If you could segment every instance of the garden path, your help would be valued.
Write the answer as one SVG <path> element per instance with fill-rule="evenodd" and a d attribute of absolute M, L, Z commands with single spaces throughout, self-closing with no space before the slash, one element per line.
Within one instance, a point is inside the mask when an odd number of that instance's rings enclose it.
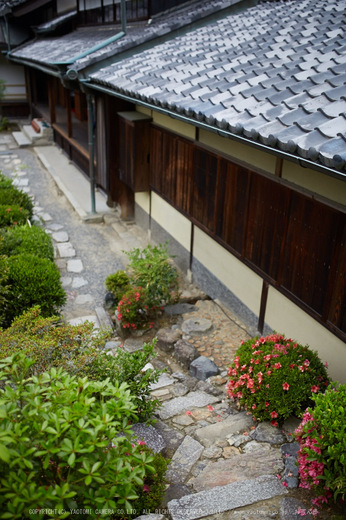
<path fill-rule="evenodd" d="M 295 447 L 290 435 L 297 423 L 293 420 L 286 422 L 282 432 L 264 424 L 254 425 L 250 416 L 240 411 L 225 396 L 226 368 L 231 363 L 240 341 L 250 337 L 249 329 L 230 311 L 217 302 L 201 299 L 196 302 L 194 313 L 184 313 L 173 325 L 168 319 L 168 326 L 172 326 L 183 339 L 194 346 L 200 354 L 214 361 L 221 373 L 207 381 L 199 381 L 178 365 L 170 355 L 158 349 L 157 366 L 167 366 L 167 371 L 152 389 L 152 394 L 162 402 L 155 427 L 137 426 L 137 434 L 172 459 L 167 476 L 169 484 L 163 509 L 156 514 L 144 515 L 147 520 L 192 520 L 200 518 L 209 520 L 262 519 L 293 520 L 300 518 L 296 510 L 309 508 L 308 496 L 296 488 Z M 100 222 L 89 220 L 87 225 L 74 208 L 63 192 L 65 187 L 54 178 L 71 165 L 61 153 L 53 165 L 42 164 L 32 149 L 18 147 L 10 134 L 0 134 L 0 171 L 14 178 L 18 187 L 32 195 L 35 201 L 35 218 L 40 220 L 52 236 L 56 253 L 56 260 L 68 298 L 63 311 L 64 318 L 74 323 L 88 319 L 97 326 L 110 324 L 109 316 L 103 309 L 105 291 L 104 282 L 106 276 L 125 266 L 127 258 L 123 251 L 147 244 L 147 236 L 134 224 L 121 222 L 116 210 L 106 212 Z M 213 323 L 211 330 L 201 335 L 183 334 L 180 324 L 192 316 L 207 319 Z M 125 348 L 131 349 L 139 347 L 144 338 L 130 338 L 124 342 Z M 284 487 L 276 475 L 284 476 L 289 488 Z M 198 290 L 188 285 L 188 290 L 196 297 Z M 76 169 L 74 173 L 83 183 L 83 176 Z M 327 513 L 319 518 L 330 518 Z M 38 154 L 44 154 L 43 146 Z"/>

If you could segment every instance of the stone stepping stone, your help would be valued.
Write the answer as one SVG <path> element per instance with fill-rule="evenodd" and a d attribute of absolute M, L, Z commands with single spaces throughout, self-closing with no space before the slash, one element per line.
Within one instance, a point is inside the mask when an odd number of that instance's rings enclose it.
<path fill-rule="evenodd" d="M 59 243 L 58 242 L 57 247 L 59 254 L 59 256 L 63 258 L 72 257 L 76 256 L 76 252 L 71 243 L 69 242 L 65 242 L 63 243 Z M 81 272 L 79 271 L 70 271 L 73 272 Z M 74 261 L 77 262 L 77 260 Z M 81 262 L 80 259 L 79 262 Z"/>
<path fill-rule="evenodd" d="M 236 454 L 225 460 L 221 459 L 215 462 L 210 462 L 205 469 L 202 470 L 196 478 L 189 482 L 197 492 L 213 488 L 219 486 L 223 486 L 241 480 L 249 479 L 271 474 L 275 476 L 283 471 L 284 465 L 280 448 L 273 448 L 264 444 L 261 448 L 249 453 Z"/>
<path fill-rule="evenodd" d="M 64 276 L 66 277 L 62 277 L 61 280 L 62 286 L 65 287 L 71 285 L 72 281 L 72 278 L 70 277 Z"/>
<path fill-rule="evenodd" d="M 168 503 L 168 507 L 172 520 L 195 520 L 215 514 L 219 514 L 252 504 L 278 496 L 287 494 L 287 490 L 282 485 L 278 478 L 270 475 L 268 476 L 263 476 L 253 479 L 240 481 L 223 486 L 217 487 L 207 491 L 202 491 L 198 493 L 185 496 L 178 500 L 174 499 Z"/>
<path fill-rule="evenodd" d="M 148 447 L 156 453 L 160 453 L 166 448 L 166 443 L 163 438 L 157 430 L 151 425 L 147 425 L 144 423 L 135 423 L 131 428 L 135 436 L 139 440 L 143 440 Z"/>
<path fill-rule="evenodd" d="M 76 305 L 83 305 L 90 304 L 94 302 L 94 299 L 92 295 L 90 294 L 81 294 L 83 295 L 78 295 L 75 300 Z"/>
<path fill-rule="evenodd" d="M 200 356 L 193 360 L 190 365 L 190 375 L 200 380 L 204 381 L 210 377 L 216 376 L 219 372 L 219 369 L 213 361 L 208 358 L 204 356 Z"/>
<path fill-rule="evenodd" d="M 52 224 L 47 225 L 47 228 L 53 231 L 60 231 L 65 226 L 56 223 L 52 223 Z"/>
<path fill-rule="evenodd" d="M 75 279 L 74 277 L 72 284 L 72 288 L 74 288 L 74 289 L 82 287 L 88 284 L 89 282 L 85 279 L 82 277 L 76 277 Z"/>
<path fill-rule="evenodd" d="M 13 181 L 13 185 L 19 187 L 24 187 L 28 186 L 29 182 L 29 180 L 27 179 L 14 179 Z"/>
<path fill-rule="evenodd" d="M 274 427 L 267 422 L 263 422 L 258 425 L 254 431 L 250 434 L 253 439 L 259 442 L 266 442 L 272 444 L 283 444 L 286 440 L 286 436 L 278 429 Z"/>
<path fill-rule="evenodd" d="M 182 331 L 184 334 L 193 335 L 201 335 L 211 330 L 213 325 L 211 321 L 207 319 L 203 318 L 195 318 L 193 319 L 189 319 L 183 322 L 182 327 Z"/>
<path fill-rule="evenodd" d="M 169 375 L 165 373 L 161 374 L 157 382 L 155 383 L 151 383 L 150 388 L 151 391 L 155 390 L 172 385 L 177 382 L 176 381 L 176 380 Z"/>
<path fill-rule="evenodd" d="M 52 217 L 50 214 L 46 213 L 38 213 L 38 214 L 40 217 L 44 222 L 48 222 L 54 219 Z"/>
<path fill-rule="evenodd" d="M 188 476 L 192 468 L 202 454 L 204 448 L 198 441 L 194 440 L 191 436 L 187 435 L 175 453 L 170 464 L 168 466 L 166 474 L 166 477 L 169 482 L 173 484 L 177 484 L 184 483 Z"/>
<path fill-rule="evenodd" d="M 176 304 L 170 305 L 164 307 L 164 312 L 169 315 L 175 315 L 188 314 L 186 313 L 197 311 L 198 308 L 195 305 L 186 303 L 180 303 Z"/>
<path fill-rule="evenodd" d="M 68 260 L 67 265 L 67 271 L 73 273 L 79 273 L 83 271 L 83 264 L 81 260 L 79 259 L 71 259 L 73 260 Z"/>
<path fill-rule="evenodd" d="M 246 414 L 246 412 L 241 412 L 227 417 L 223 420 L 214 424 L 209 425 L 199 429 L 196 432 L 196 437 L 204 446 L 209 447 L 219 441 L 226 441 L 229 435 L 241 433 L 250 429 L 253 424 L 252 417 Z"/>
<path fill-rule="evenodd" d="M 57 231 L 59 232 L 55 232 L 52 234 L 52 238 L 57 242 L 62 243 L 68 242 L 69 238 L 67 232 L 63 231 Z"/>
<path fill-rule="evenodd" d="M 169 401 L 164 403 L 158 413 L 161 420 L 164 420 L 187 411 L 195 407 L 200 408 L 209 405 L 213 404 L 220 401 L 220 399 L 201 391 L 197 391 L 195 392 L 191 392 L 185 396 L 175 398 Z"/>
<path fill-rule="evenodd" d="M 68 320 L 68 323 L 71 325 L 81 325 L 87 322 L 93 323 L 95 328 L 98 328 L 99 324 L 98 323 L 97 317 L 94 315 L 89 315 L 87 316 L 79 317 Z"/>

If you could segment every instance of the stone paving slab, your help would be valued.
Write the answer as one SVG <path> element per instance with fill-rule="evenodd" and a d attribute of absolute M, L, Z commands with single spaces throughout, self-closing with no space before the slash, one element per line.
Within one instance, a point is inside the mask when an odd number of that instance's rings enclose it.
<path fill-rule="evenodd" d="M 201 471 L 197 477 L 187 483 L 192 485 L 197 492 L 229 484 L 233 482 L 259 477 L 265 475 L 271 474 L 275 476 L 283 471 L 284 467 L 282 456 L 280 448 L 271 448 L 267 445 L 263 445 L 258 449 L 249 453 L 242 453 L 234 454 L 229 459 L 223 460 L 221 459 L 215 462 L 210 462 L 203 471 Z"/>
<path fill-rule="evenodd" d="M 196 438 L 206 447 L 210 446 L 221 440 L 226 440 L 229 435 L 237 433 L 242 433 L 253 426 L 253 422 L 252 417 L 246 414 L 246 412 L 241 412 L 241 413 L 229 416 L 220 422 L 198 429 L 195 434 Z"/>
<path fill-rule="evenodd" d="M 76 254 L 76 252 L 74 248 L 70 242 L 66 242 L 64 243 L 58 243 L 56 246 L 58 250 L 59 254 L 60 257 L 65 258 L 70 257 L 74 257 Z"/>
<path fill-rule="evenodd" d="M 195 392 L 191 392 L 185 396 L 175 398 L 163 404 L 162 408 L 159 411 L 159 415 L 160 419 L 164 420 L 179 414 L 185 411 L 189 411 L 191 407 L 192 408 L 196 407 L 198 408 L 213 404 L 221 400 L 204 392 L 197 391 Z"/>
<path fill-rule="evenodd" d="M 254 479 L 237 482 L 209 490 L 186 496 L 178 500 L 173 500 L 168 503 L 168 507 L 172 520 L 195 520 L 206 517 L 209 515 L 218 514 L 261 501 L 270 499 L 276 496 L 288 494 L 286 490 L 277 478 L 271 475 L 267 475 Z"/>
<path fill-rule="evenodd" d="M 167 480 L 171 483 L 176 484 L 184 483 L 194 465 L 201 455 L 204 449 L 202 445 L 191 437 L 187 435 L 175 453 L 167 469 L 166 476 Z"/>

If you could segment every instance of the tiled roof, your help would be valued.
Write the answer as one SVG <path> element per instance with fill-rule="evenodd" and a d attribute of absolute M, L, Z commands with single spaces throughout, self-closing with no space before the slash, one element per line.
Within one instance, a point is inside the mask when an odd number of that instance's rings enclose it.
<path fill-rule="evenodd" d="M 213 15 L 240 2 L 242 0 L 196 0 L 165 14 L 157 16 L 148 22 L 134 24 L 127 27 L 127 34 L 113 43 L 103 46 L 103 42 L 120 32 L 120 27 L 104 26 L 81 28 L 71 33 L 58 37 L 50 37 L 32 41 L 10 53 L 16 58 L 48 65 L 59 63 L 61 64 L 73 62 L 73 68 L 79 70 L 96 62 L 146 43 L 156 38 L 165 36 L 175 31 L 202 20 L 206 17 Z M 89 52 L 94 46 L 101 46 L 97 51 Z M 82 58 L 76 58 L 83 53 L 89 53 Z"/>
<path fill-rule="evenodd" d="M 248 10 L 227 16 L 183 35 L 101 68 L 90 75 L 90 81 L 141 101 L 229 132 L 258 143 L 298 156 L 339 171 L 340 177 L 346 177 L 346 0 L 280 0 L 272 2 L 263 2 Z"/>
<path fill-rule="evenodd" d="M 7 13 L 12 11 L 12 9 L 26 2 L 28 0 L 1 0 L 0 3 L 0 16 Z"/>

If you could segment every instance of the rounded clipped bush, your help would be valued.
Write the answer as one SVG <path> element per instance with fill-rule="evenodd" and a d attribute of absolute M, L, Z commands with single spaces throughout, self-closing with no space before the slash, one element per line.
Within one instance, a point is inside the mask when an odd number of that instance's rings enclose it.
<path fill-rule="evenodd" d="M 22 191 L 13 185 L 13 181 L 0 173 L 0 205 L 16 205 L 21 207 L 28 212 L 28 217 L 31 218 L 33 214 L 33 207 L 34 207 L 32 199 L 27 193 Z"/>
<path fill-rule="evenodd" d="M 54 250 L 51 237 L 40 227 L 26 225 L 24 226 L 18 226 L 8 229 L 4 234 L 2 243 L 0 243 L 0 254 L 3 254 L 7 256 L 11 256 L 26 253 L 32 254 L 38 257 L 46 258 L 52 261 L 54 260 Z"/>
<path fill-rule="evenodd" d="M 50 316 L 57 313 L 60 308 L 66 301 L 66 295 L 61 285 L 60 274 L 55 264 L 47 259 L 28 254 L 20 255 L 8 257 L 9 276 L 7 282 L 10 286 L 10 296 L 6 302 L 4 312 L 5 316 L 2 326 L 8 327 L 16 316 L 19 316 L 24 311 L 35 305 L 39 305 L 43 316 Z"/>
<path fill-rule="evenodd" d="M 18 205 L 0 204 L 0 228 L 5 228 L 7 227 L 26 224 L 29 217 L 29 212 L 25 209 Z"/>
<path fill-rule="evenodd" d="M 28 377 L 28 369 L 31 362 L 22 353 L 0 361 L 0 379 L 2 383 L 0 390 L 1 411 L 0 432 L 0 508 L 3 518 L 19 519 L 52 516 L 38 514 L 40 509 L 55 510 L 54 518 L 70 518 L 70 509 L 80 510 L 79 519 L 99 518 L 98 509 L 107 511 L 101 518 L 112 519 L 112 511 L 122 511 L 122 518 L 126 518 L 128 512 L 133 510 L 138 497 L 137 490 L 143 486 L 144 479 L 148 473 L 154 473 L 153 456 L 142 450 L 140 444 L 131 442 L 131 421 L 134 415 L 135 406 L 126 384 L 110 383 L 108 379 L 101 381 L 90 381 L 86 378 L 77 378 L 60 369 L 52 369 L 37 376 Z"/>
<path fill-rule="evenodd" d="M 346 385 L 341 385 L 337 388 L 329 387 L 324 394 L 313 395 L 314 407 L 307 409 L 300 425 L 295 432 L 295 436 L 300 446 L 298 454 L 298 461 L 300 481 L 300 487 L 312 490 L 317 497 L 311 502 L 318 508 L 331 501 L 344 503 L 346 496 Z"/>
<path fill-rule="evenodd" d="M 121 270 L 115 273 L 108 276 L 105 281 L 105 285 L 108 291 L 109 291 L 114 295 L 116 303 L 118 303 L 123 295 L 130 287 L 130 279 L 126 272 Z"/>
<path fill-rule="evenodd" d="M 236 352 L 236 356 L 228 372 L 230 379 L 227 385 L 228 395 L 233 399 L 237 399 L 240 405 L 252 413 L 254 418 L 260 421 L 270 420 L 272 425 L 276 426 L 291 415 L 301 416 L 303 411 L 310 405 L 313 394 L 324 390 L 330 382 L 325 367 L 316 353 L 307 346 L 303 346 L 279 334 L 273 334 L 266 337 L 256 338 L 243 342 Z"/>

